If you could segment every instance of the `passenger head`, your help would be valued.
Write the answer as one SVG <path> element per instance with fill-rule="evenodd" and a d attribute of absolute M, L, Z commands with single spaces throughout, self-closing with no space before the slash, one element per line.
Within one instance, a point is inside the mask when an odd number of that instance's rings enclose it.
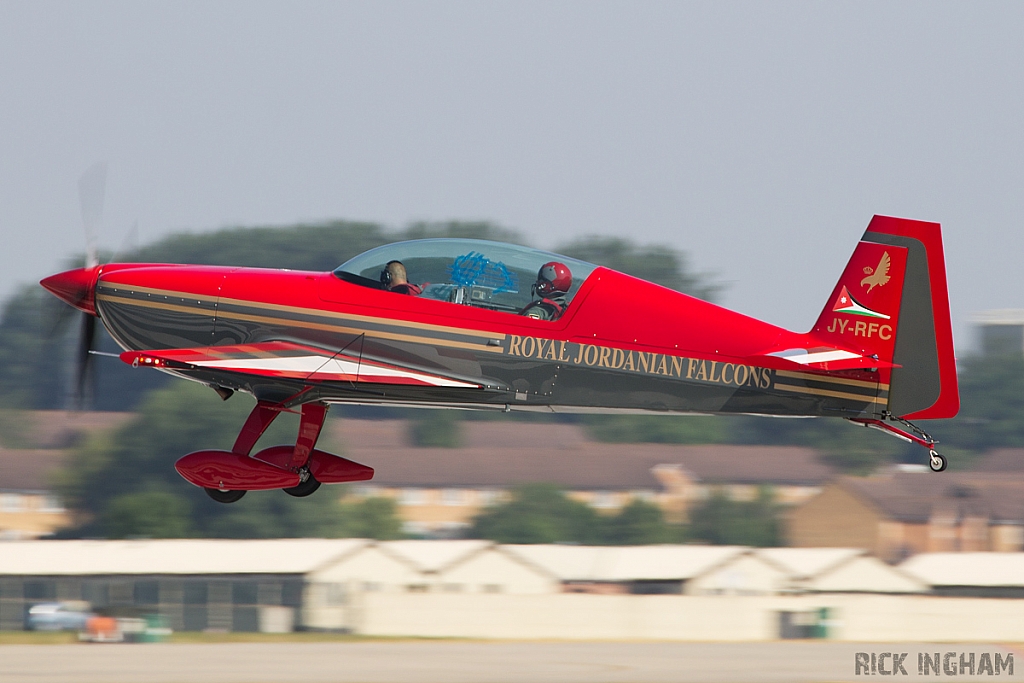
<path fill-rule="evenodd" d="M 385 268 L 381 271 L 380 280 L 382 284 L 386 289 L 390 289 L 395 286 L 408 283 L 407 274 L 405 267 L 400 261 L 392 260 L 386 264 Z"/>
<path fill-rule="evenodd" d="M 536 283 L 532 286 L 535 294 L 544 297 L 560 294 L 565 295 L 572 286 L 572 277 L 569 269 L 564 263 L 552 261 L 544 264 L 539 270 Z"/>

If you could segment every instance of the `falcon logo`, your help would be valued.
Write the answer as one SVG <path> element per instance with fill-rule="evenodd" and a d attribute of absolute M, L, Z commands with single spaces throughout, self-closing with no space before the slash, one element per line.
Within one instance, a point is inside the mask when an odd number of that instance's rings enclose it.
<path fill-rule="evenodd" d="M 889 282 L 890 278 L 889 272 L 891 264 L 891 260 L 887 250 L 883 255 L 878 265 L 873 272 L 869 268 L 865 268 L 865 272 L 869 273 L 866 277 L 862 279 L 860 284 L 867 287 L 868 294 L 876 286 L 883 286 Z"/>

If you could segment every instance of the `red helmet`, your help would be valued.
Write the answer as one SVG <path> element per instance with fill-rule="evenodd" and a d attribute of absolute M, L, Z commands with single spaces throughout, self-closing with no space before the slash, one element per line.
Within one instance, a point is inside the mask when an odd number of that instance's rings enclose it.
<path fill-rule="evenodd" d="M 572 276 L 568 267 L 562 263 L 553 261 L 544 264 L 539 270 L 536 283 L 533 288 L 535 293 L 543 297 L 547 297 L 553 294 L 566 294 L 572 285 Z"/>

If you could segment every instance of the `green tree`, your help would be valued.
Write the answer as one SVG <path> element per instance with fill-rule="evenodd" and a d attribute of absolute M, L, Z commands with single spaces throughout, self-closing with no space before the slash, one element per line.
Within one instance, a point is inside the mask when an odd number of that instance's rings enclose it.
<path fill-rule="evenodd" d="M 370 538 L 378 540 L 393 540 L 405 537 L 394 500 L 383 497 L 371 497 L 355 502 L 342 501 L 340 510 L 338 536 L 354 538 Z"/>
<path fill-rule="evenodd" d="M 183 496 L 163 491 L 149 491 L 122 495 L 115 498 L 106 505 L 103 514 L 103 526 L 110 538 L 144 537 L 149 538 L 178 538 L 191 536 L 190 506 L 188 500 Z"/>
<path fill-rule="evenodd" d="M 525 484 L 514 490 L 510 501 L 489 508 L 475 518 L 468 534 L 471 538 L 483 538 L 505 543 L 596 543 L 601 541 L 601 523 L 597 514 L 587 505 L 567 498 L 555 484 Z"/>
<path fill-rule="evenodd" d="M 959 380 L 961 411 L 955 419 L 928 425 L 948 443 L 978 451 L 1001 447 L 1024 447 L 1024 357 L 975 356 L 962 359 Z"/>
<path fill-rule="evenodd" d="M 689 534 L 693 539 L 717 545 L 740 545 L 768 547 L 781 545 L 781 529 L 780 512 L 769 487 L 762 487 L 755 501 L 734 501 L 721 492 L 715 492 L 707 501 L 691 510 Z"/>
<path fill-rule="evenodd" d="M 504 543 L 571 543 L 633 545 L 678 542 L 685 538 L 683 527 L 667 523 L 660 508 L 637 498 L 613 515 L 601 515 L 584 503 L 570 499 L 555 484 L 527 484 L 515 489 L 509 501 L 486 510 L 475 518 L 468 535 L 474 538 L 484 538 Z"/>
<path fill-rule="evenodd" d="M 602 542 L 613 545 L 641 545 L 680 542 L 684 537 L 682 527 L 666 523 L 661 509 L 657 506 L 635 498 L 617 514 L 605 520 Z"/>
<path fill-rule="evenodd" d="M 309 498 L 295 499 L 280 491 L 250 492 L 239 502 L 227 506 L 210 500 L 202 490 L 183 481 L 172 467 L 176 460 L 187 453 L 202 449 L 229 449 L 253 403 L 240 396 L 224 403 L 207 387 L 189 382 L 178 382 L 150 394 L 133 420 L 116 432 L 97 436 L 79 447 L 56 478 L 57 490 L 83 523 L 64 535 L 112 536 L 164 534 L 170 526 L 149 532 L 132 524 L 149 525 L 151 521 L 129 522 L 147 501 L 158 501 L 169 510 L 178 510 L 172 517 L 187 517 L 189 522 L 178 530 L 197 536 L 247 537 L 340 536 L 340 509 L 336 492 L 328 485 Z M 256 449 L 279 443 L 293 443 L 297 432 L 297 415 L 282 414 L 257 444 Z M 183 501 L 180 506 L 152 492 L 166 492 Z"/>

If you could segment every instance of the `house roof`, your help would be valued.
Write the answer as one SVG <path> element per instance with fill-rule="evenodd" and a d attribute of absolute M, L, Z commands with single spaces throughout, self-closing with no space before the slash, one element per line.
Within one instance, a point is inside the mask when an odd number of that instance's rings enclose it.
<path fill-rule="evenodd" d="M 161 540 L 134 540 L 0 541 L 0 575 L 84 575 L 163 574 L 191 575 L 208 574 L 306 574 L 367 544 L 367 540 L 357 539 L 190 540 L 180 539 Z"/>
<path fill-rule="evenodd" d="M 50 478 L 63 462 L 66 452 L 54 450 L 26 450 L 8 449 L 0 447 L 0 491 L 44 491 L 52 488 Z"/>
<path fill-rule="evenodd" d="M 343 420 L 332 423 L 332 436 L 343 445 L 345 456 L 375 468 L 374 484 L 385 486 L 408 487 L 497 487 L 534 482 L 552 482 L 571 489 L 607 490 L 660 489 L 662 485 L 651 471 L 656 465 L 677 464 L 698 481 L 711 483 L 820 485 L 835 475 L 833 469 L 818 461 L 814 449 L 798 447 L 719 445 L 624 444 L 590 442 L 582 428 L 576 425 L 514 422 L 463 422 L 464 446 L 459 448 L 419 448 L 408 445 L 406 438 L 407 427 L 404 421 Z"/>
<path fill-rule="evenodd" d="M 983 456 L 972 466 L 971 471 L 977 473 L 1003 472 L 1024 473 L 1024 449 L 1014 448 L 994 449 Z"/>
<path fill-rule="evenodd" d="M 940 477 L 929 471 L 908 471 L 890 470 L 885 473 L 869 477 L 844 477 L 839 480 L 840 485 L 871 504 L 888 517 L 900 521 L 924 523 L 938 513 L 958 519 L 975 516 L 984 517 L 994 522 L 1018 523 L 1024 520 L 1024 471 L 1019 476 L 1010 473 L 978 472 L 943 473 Z"/>
<path fill-rule="evenodd" d="M 972 552 L 950 552 L 948 553 L 925 553 L 914 556 L 899 565 L 900 569 L 934 586 L 1024 587 L 1024 553 Z"/>

